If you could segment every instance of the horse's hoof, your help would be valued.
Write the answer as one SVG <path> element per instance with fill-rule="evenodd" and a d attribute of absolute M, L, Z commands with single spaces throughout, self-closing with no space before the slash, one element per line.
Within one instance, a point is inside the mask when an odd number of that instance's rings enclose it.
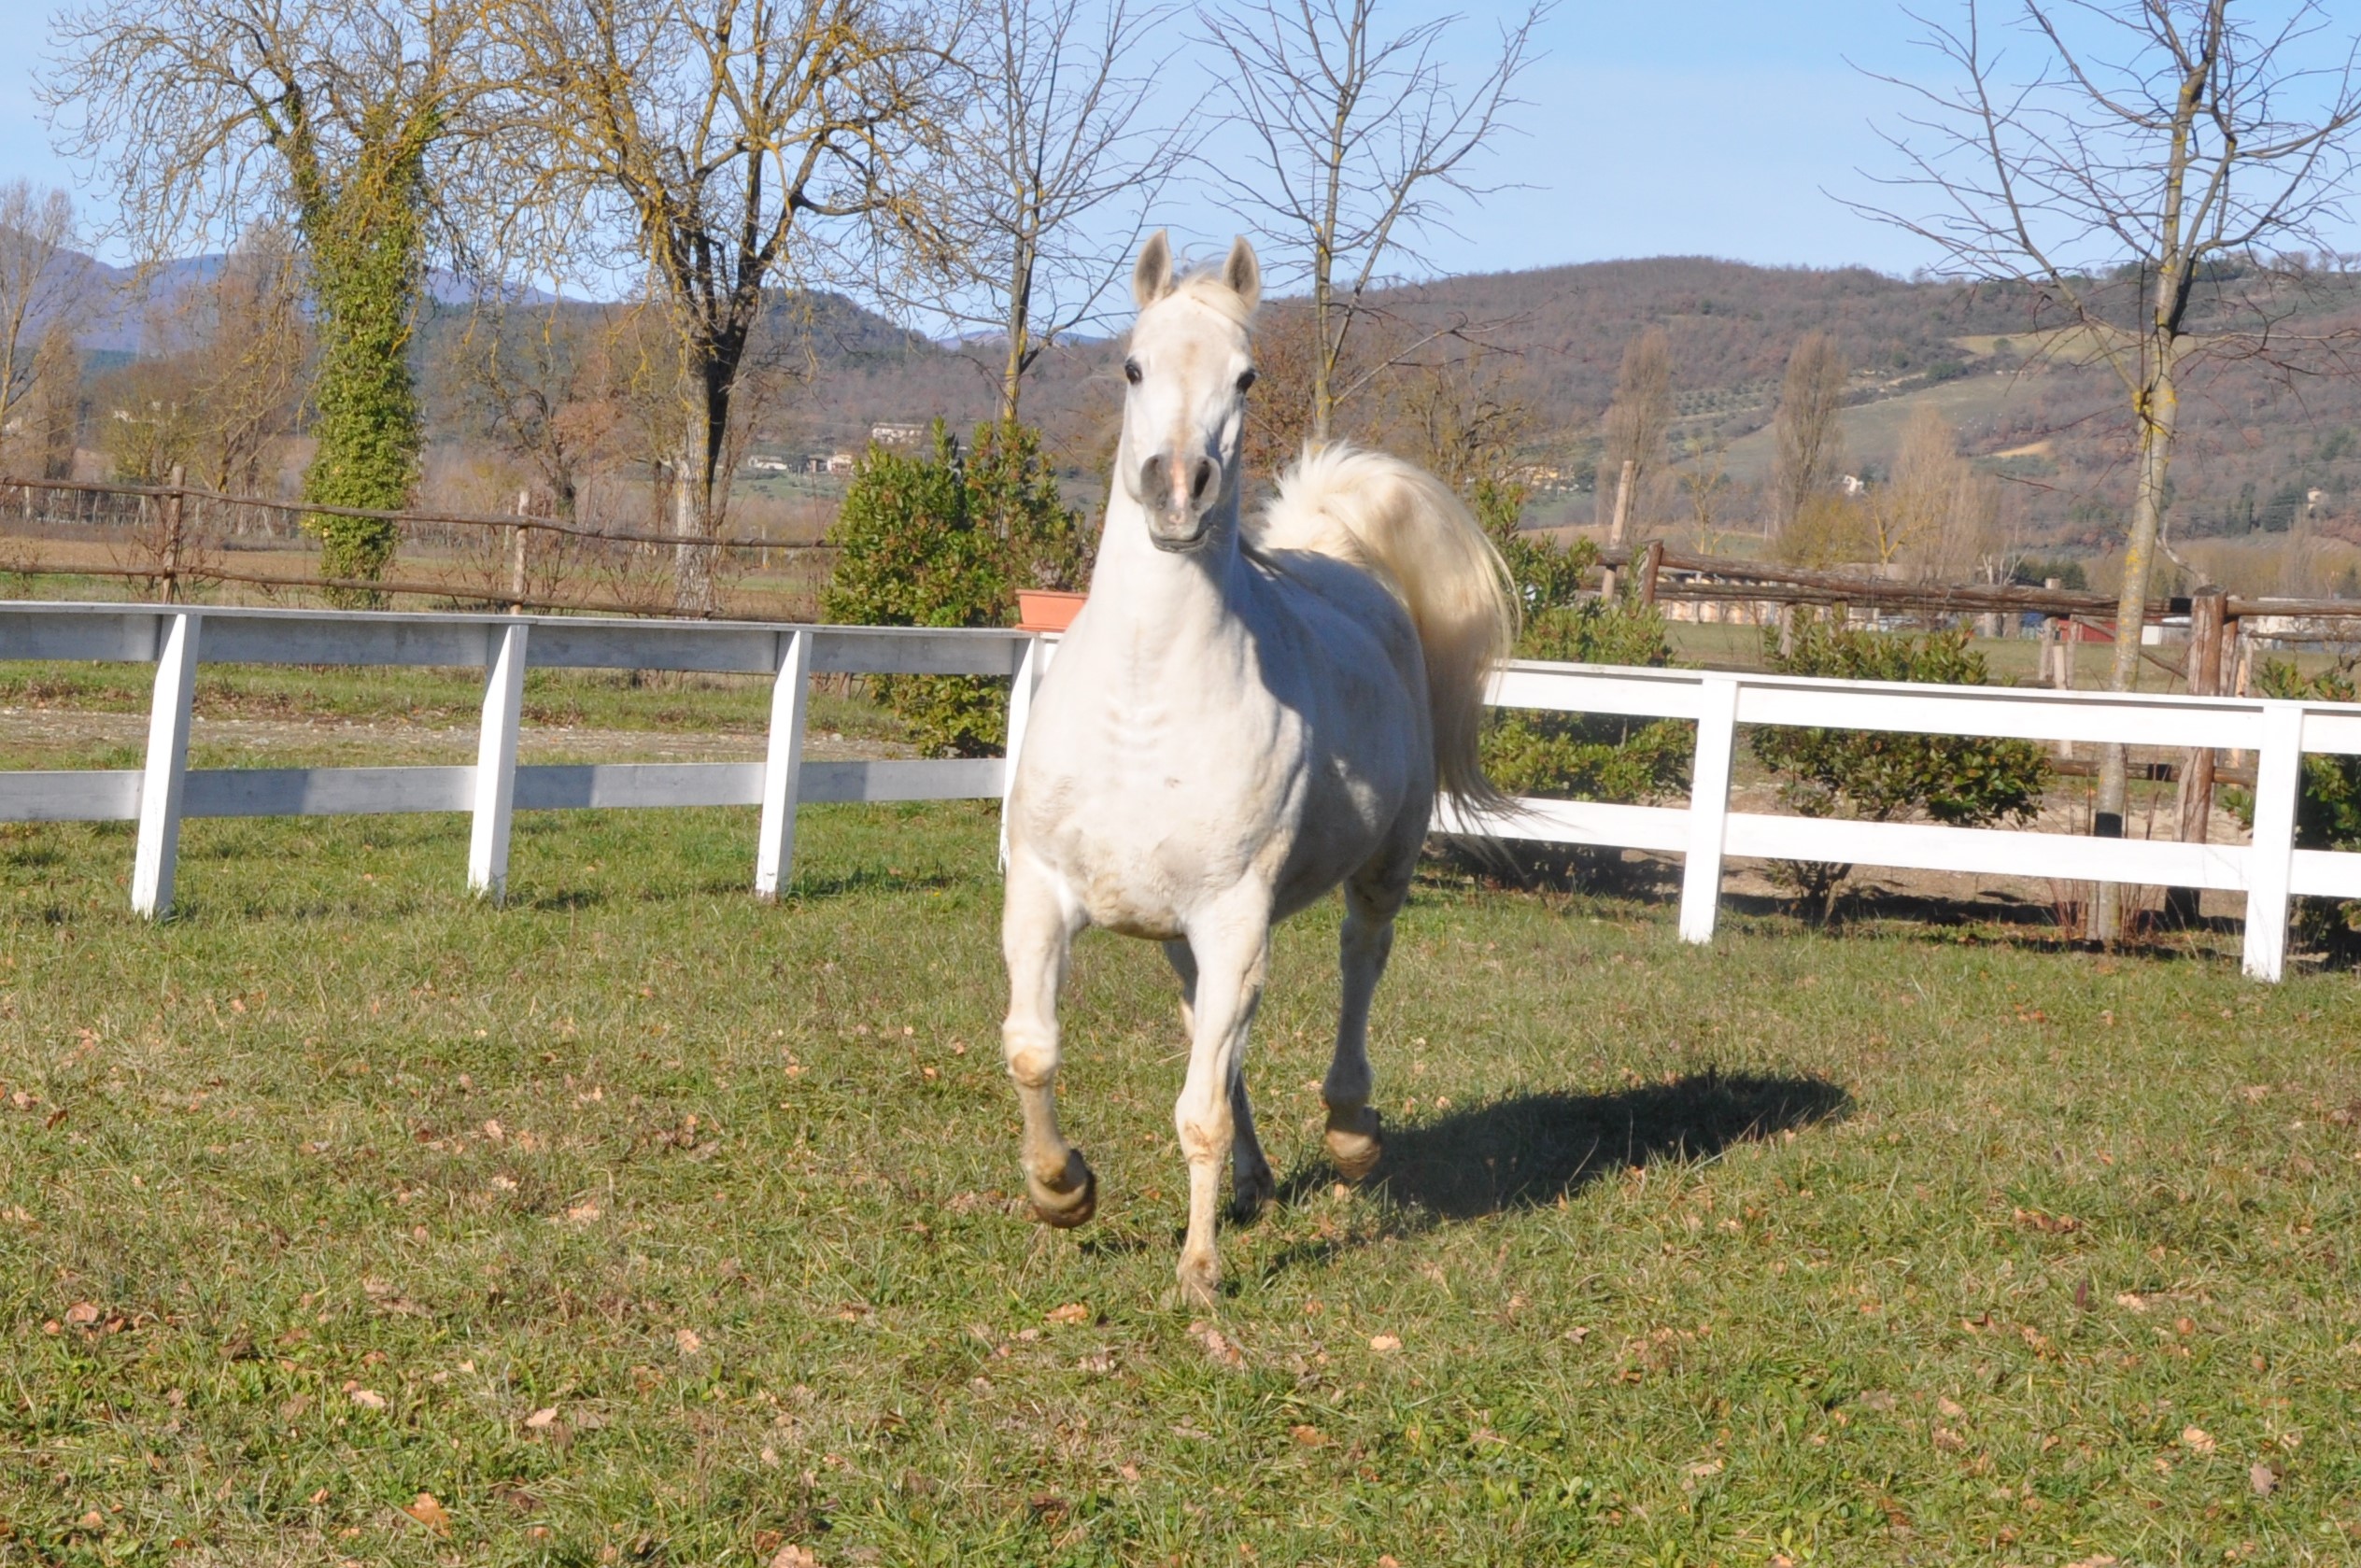
<path fill-rule="evenodd" d="M 1276 1197 L 1276 1179 L 1266 1164 L 1252 1169 L 1241 1176 L 1234 1173 L 1231 1216 L 1234 1221 L 1243 1222 L 1255 1219 Z"/>
<path fill-rule="evenodd" d="M 1069 1150 L 1065 1167 L 1053 1182 L 1043 1182 L 1027 1174 L 1028 1195 L 1037 1217 L 1043 1222 L 1056 1228 L 1074 1228 L 1089 1222 L 1095 1215 L 1096 1200 L 1096 1178 L 1079 1150 Z"/>
<path fill-rule="evenodd" d="M 1368 1176 L 1377 1164 L 1383 1151 L 1380 1113 L 1374 1108 L 1364 1105 L 1349 1110 L 1331 1109 L 1324 1142 L 1335 1169 L 1345 1181 L 1357 1183 Z"/>
<path fill-rule="evenodd" d="M 1182 1305 L 1192 1309 L 1209 1310 L 1216 1307 L 1220 1277 L 1218 1262 L 1212 1259 L 1194 1260 L 1183 1256 L 1176 1270 L 1179 1296 Z"/>

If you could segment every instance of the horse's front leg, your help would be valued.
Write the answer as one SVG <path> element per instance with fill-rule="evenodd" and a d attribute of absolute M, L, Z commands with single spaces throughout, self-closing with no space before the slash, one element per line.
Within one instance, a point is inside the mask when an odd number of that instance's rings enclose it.
<path fill-rule="evenodd" d="M 1268 964 L 1269 899 L 1257 890 L 1237 896 L 1191 925 L 1189 941 L 1197 972 L 1189 1010 L 1193 1025 L 1189 1068 L 1175 1110 L 1175 1123 L 1189 1175 L 1189 1225 L 1177 1272 L 1183 1294 L 1196 1305 L 1211 1306 L 1221 1278 L 1215 1238 L 1222 1158 L 1235 1153 L 1240 1124 L 1236 1100 L 1242 1095 L 1238 1076 L 1247 1035 L 1265 983 Z"/>
<path fill-rule="evenodd" d="M 1408 873 L 1387 869 L 1355 875 L 1343 887 L 1347 909 L 1340 938 L 1341 1004 L 1335 1052 L 1322 1092 L 1326 1109 L 1325 1143 L 1335 1167 L 1345 1180 L 1357 1182 L 1368 1175 L 1382 1152 L 1379 1112 L 1369 1104 L 1375 1082 L 1365 1046 L 1371 1001 L 1391 953 L 1393 921 L 1407 893 Z"/>
<path fill-rule="evenodd" d="M 1271 1201 L 1276 1193 L 1275 1176 L 1258 1139 L 1245 1081 L 1244 1052 L 1240 1051 L 1233 1058 L 1229 1092 L 1233 1125 L 1232 1145 L 1232 1213 L 1240 1220 L 1251 1219 Z M 1181 983 L 1181 1021 L 1184 1033 L 1195 1040 L 1195 1002 L 1199 971 L 1186 940 L 1178 939 L 1162 944 L 1167 958 Z"/>
<path fill-rule="evenodd" d="M 1059 1128 L 1054 1088 L 1061 1059 L 1056 1005 L 1071 942 L 1085 922 L 1051 876 L 1029 854 L 1011 855 L 1004 900 L 1003 945 L 1010 983 L 1010 1006 L 1003 1029 L 1004 1057 L 1016 1086 L 1024 1121 L 1022 1160 L 1030 1201 L 1039 1220 L 1060 1228 L 1082 1225 L 1096 1213 L 1096 1180 L 1080 1151 L 1067 1142 Z"/>

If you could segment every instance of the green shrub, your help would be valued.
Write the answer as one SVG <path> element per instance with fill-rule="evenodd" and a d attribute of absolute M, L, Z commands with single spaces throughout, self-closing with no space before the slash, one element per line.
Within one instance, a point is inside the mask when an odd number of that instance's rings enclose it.
<path fill-rule="evenodd" d="M 2304 849 L 2361 851 L 2361 756 L 2306 754 L 2303 758 L 2296 823 L 2296 844 Z M 2361 959 L 2361 902 L 2306 897 L 2295 900 L 2293 924 L 2299 939 L 2341 965 Z M 2307 678 L 2291 660 L 2265 659 L 2254 677 L 2256 690 L 2270 698 L 2348 702 L 2361 699 L 2352 668 L 2346 664 Z M 2251 790 L 2224 790 L 2224 803 L 2252 830 L 2255 800 Z"/>
<path fill-rule="evenodd" d="M 1763 726 L 1751 734 L 1752 753 L 1778 778 L 1781 801 L 1801 815 L 1873 821 L 1920 818 L 1960 827 L 2026 820 L 2038 812 L 2048 778 L 2048 763 L 2039 746 L 2023 741 Z M 1983 657 L 1970 648 L 1964 631 L 1909 637 L 1858 630 L 1816 620 L 1798 624 L 1791 651 L 1782 656 L 1774 637 L 1765 637 L 1765 660 L 1779 672 L 1858 680 L 1979 685 L 1990 684 Z M 1822 920 L 1833 916 L 1850 864 L 1792 861 L 1778 863 L 1774 875 L 1793 889 Z"/>
<path fill-rule="evenodd" d="M 838 624 L 970 627 L 1008 625 L 1017 586 L 1073 588 L 1085 583 L 1095 547 L 1080 515 L 1063 506 L 1035 431 L 1018 424 L 980 426 L 966 455 L 940 419 L 928 453 L 906 456 L 873 445 L 860 461 L 829 539 L 839 553 L 822 600 L 823 618 Z M 922 749 L 931 755 L 985 756 L 999 750 L 1005 735 L 1008 682 L 994 677 L 884 676 L 874 685 L 880 699 L 908 723 Z"/>
<path fill-rule="evenodd" d="M 1693 726 L 1689 721 L 1511 710 L 1496 710 L 1487 725 L 1481 757 L 1488 777 L 1511 795 L 1582 800 L 1637 802 L 1685 790 L 1693 749 Z M 1665 668 L 1673 662 L 1663 621 L 1656 611 L 1630 601 L 1581 597 L 1581 586 L 1597 567 L 1597 548 L 1585 539 L 1567 548 L 1517 531 L 1521 491 L 1487 482 L 1476 487 L 1475 508 L 1508 566 L 1524 618 L 1514 654 L 1520 658 Z"/>

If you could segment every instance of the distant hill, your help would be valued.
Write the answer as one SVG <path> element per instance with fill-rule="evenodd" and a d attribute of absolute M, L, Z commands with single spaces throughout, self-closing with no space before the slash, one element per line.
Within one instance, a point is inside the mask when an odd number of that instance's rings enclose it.
<path fill-rule="evenodd" d="M 1650 326 L 1665 330 L 1673 348 L 1677 447 L 1689 437 L 1718 445 L 1728 474 L 1744 488 L 1768 474 L 1777 381 L 1797 338 L 1816 328 L 1834 332 L 1856 372 L 1845 424 L 1851 465 L 1871 477 L 1886 471 L 1911 407 L 1931 402 L 1959 431 L 1963 449 L 2002 477 L 2026 536 L 2036 544 L 2090 552 L 2119 534 L 2129 500 L 2129 419 L 2119 385 L 2064 337 L 2030 290 L 1897 279 L 1864 269 L 1771 268 L 1699 257 L 1668 257 L 1451 277 L 1382 292 L 1375 304 L 1415 329 L 1464 323 L 1530 416 L 1527 457 L 1572 476 L 1575 493 L 1555 498 L 1556 516 L 1587 521 L 1598 429 L 1626 344 Z M 2184 399 L 2171 530 L 2176 538 L 2259 538 L 2306 528 L 2361 539 L 2361 379 L 2349 369 L 2294 379 L 2235 362 L 2193 373 Z M 1000 363 L 995 340 L 939 344 L 838 293 L 784 294 L 771 323 L 800 374 L 766 421 L 759 445 L 775 451 L 828 451 L 859 445 L 872 425 L 945 419 L 961 431 L 991 414 Z M 1044 356 L 1027 383 L 1026 407 L 1078 479 L 1103 464 L 1120 400 L 1119 341 L 1075 340 Z M 90 307 L 81 342 L 98 362 L 138 352 L 147 312 L 214 275 L 219 256 L 170 263 L 141 279 L 86 257 L 74 258 Z M 2361 275 L 2336 273 L 2273 299 L 2288 331 L 2361 340 Z M 438 275 L 421 340 L 421 367 L 436 363 L 431 346 L 475 301 L 470 285 Z M 1648 526 L 1676 534 L 1679 518 L 1667 512 Z"/>

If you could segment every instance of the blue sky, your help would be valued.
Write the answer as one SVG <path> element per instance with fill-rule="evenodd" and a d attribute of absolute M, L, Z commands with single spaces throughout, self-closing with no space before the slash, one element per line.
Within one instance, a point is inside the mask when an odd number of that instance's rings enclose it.
<path fill-rule="evenodd" d="M 1862 264 L 1902 275 L 1933 260 L 1922 241 L 1848 213 L 1827 193 L 1866 195 L 1871 189 L 1856 169 L 1892 166 L 1870 122 L 1892 120 L 1899 94 L 1846 63 L 1907 73 L 1923 58 L 1911 43 L 1916 29 L 1893 0 L 1767 4 L 1762 0 L 1567 0 L 1545 27 L 1545 56 L 1525 79 L 1520 134 L 1505 139 L 1484 177 L 1518 186 L 1454 211 L 1455 235 L 1435 235 L 1425 252 L 1441 271 L 1492 270 L 1631 256 L 1695 252 L 1770 264 Z M 53 155 L 34 94 L 54 0 L 0 0 L 0 35 L 15 41 L 0 69 L 0 180 L 25 177 L 76 187 L 90 215 L 106 217 L 105 193 L 79 191 L 79 172 Z M 1174 227 L 1209 244 L 1240 225 L 1215 200 L 1181 198 Z M 1492 36 L 1493 7 L 1469 3 L 1454 34 L 1477 50 Z M 1427 0 L 1398 0 L 1394 14 L 1413 18 L 1444 9 Z"/>

